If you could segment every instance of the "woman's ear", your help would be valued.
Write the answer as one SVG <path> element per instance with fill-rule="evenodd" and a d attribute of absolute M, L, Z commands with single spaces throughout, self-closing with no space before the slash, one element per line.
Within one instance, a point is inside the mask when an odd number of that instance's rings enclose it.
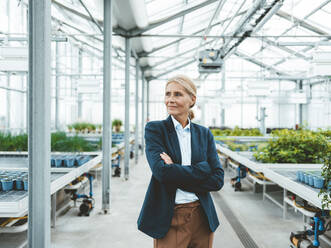
<path fill-rule="evenodd" d="M 197 96 L 193 95 L 192 94 L 191 99 L 192 102 L 190 106 L 191 108 L 195 105 L 196 101 L 196 97 Z"/>

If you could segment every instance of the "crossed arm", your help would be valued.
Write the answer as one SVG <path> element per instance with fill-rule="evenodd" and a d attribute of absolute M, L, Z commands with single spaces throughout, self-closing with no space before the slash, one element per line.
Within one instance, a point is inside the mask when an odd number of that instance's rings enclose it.
<path fill-rule="evenodd" d="M 161 136 L 157 127 L 149 124 L 147 124 L 145 129 L 146 149 L 146 156 L 154 177 L 162 183 L 169 184 L 186 191 L 197 193 L 204 192 L 217 191 L 222 188 L 224 181 L 224 172 L 220 164 L 216 150 L 212 134 L 208 132 L 208 138 L 207 161 L 203 161 L 189 166 L 183 166 L 179 164 L 173 163 L 172 159 L 164 152 L 165 148 L 160 138 Z"/>

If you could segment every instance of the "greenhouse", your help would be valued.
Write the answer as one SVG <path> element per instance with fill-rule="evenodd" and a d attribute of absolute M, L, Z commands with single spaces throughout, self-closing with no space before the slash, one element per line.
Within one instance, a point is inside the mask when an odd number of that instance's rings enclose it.
<path fill-rule="evenodd" d="M 331 0 L 93 0 L 0 0 L 0 248 L 82 248 L 87 247 L 138 248 L 285 248 L 331 248 Z"/>

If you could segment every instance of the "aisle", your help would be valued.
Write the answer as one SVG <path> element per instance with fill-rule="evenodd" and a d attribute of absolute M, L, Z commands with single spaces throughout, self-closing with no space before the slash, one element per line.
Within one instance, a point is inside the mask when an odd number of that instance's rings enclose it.
<path fill-rule="evenodd" d="M 111 212 L 108 216 L 99 214 L 100 210 L 101 196 L 100 182 L 95 189 L 96 195 L 96 208 L 93 212 L 90 217 L 76 217 L 78 209 L 72 209 L 64 216 L 58 218 L 56 228 L 52 230 L 52 247 L 57 248 L 74 248 L 95 247 L 101 248 L 105 247 L 120 248 L 140 247 L 144 248 L 152 247 L 152 239 L 137 230 L 136 222 L 150 178 L 150 170 L 145 159 L 142 157 L 137 165 L 131 164 L 130 181 L 124 181 L 123 178 L 112 178 L 112 203 Z M 219 208 L 216 206 L 217 211 L 220 218 L 221 225 L 217 230 L 215 236 L 215 243 L 214 247 L 239 248 L 243 247 L 239 239 Z"/>

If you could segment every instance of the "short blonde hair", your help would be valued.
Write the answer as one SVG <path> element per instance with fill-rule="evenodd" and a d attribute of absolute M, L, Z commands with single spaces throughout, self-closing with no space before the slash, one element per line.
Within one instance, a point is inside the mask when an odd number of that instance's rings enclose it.
<path fill-rule="evenodd" d="M 196 97 L 197 93 L 197 88 L 193 81 L 188 77 L 184 75 L 176 75 L 168 80 L 166 84 L 166 89 L 169 84 L 174 82 L 179 84 L 184 87 L 185 90 L 189 95 L 194 96 Z M 192 120 L 194 117 L 194 113 L 190 108 L 189 113 L 189 118 Z M 195 104 L 189 107 L 192 108 Z"/>

